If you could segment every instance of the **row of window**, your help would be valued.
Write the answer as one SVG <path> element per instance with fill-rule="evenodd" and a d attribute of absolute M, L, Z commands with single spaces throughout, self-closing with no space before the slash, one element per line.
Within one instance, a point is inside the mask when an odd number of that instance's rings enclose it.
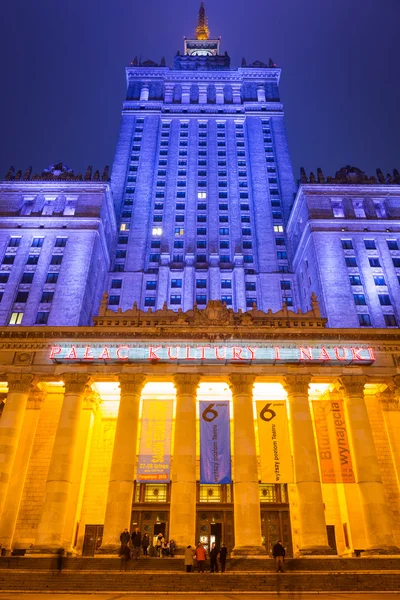
<path fill-rule="evenodd" d="M 349 217 L 362 218 L 366 218 L 366 207 L 364 199 L 348 199 L 351 204 L 347 207 L 349 208 L 347 216 Z M 332 213 L 335 218 L 346 218 L 344 203 L 343 205 L 343 199 L 335 199 L 331 201 Z M 376 217 L 381 218 L 387 218 L 386 208 L 383 200 L 373 200 L 373 204 L 375 212 Z M 352 211 L 350 209 L 351 205 Z"/>
<path fill-rule="evenodd" d="M 372 239 L 364 239 L 364 245 L 367 250 L 373 250 L 377 249 L 376 245 L 376 241 Z M 399 248 L 397 240 L 391 240 L 386 240 L 387 246 L 390 251 L 395 251 L 399 250 Z M 353 241 L 350 239 L 342 239 L 341 241 L 343 249 L 350 250 L 354 249 L 353 245 Z"/>
<path fill-rule="evenodd" d="M 23 319 L 24 313 L 20 311 L 12 312 L 9 321 L 8 325 L 21 325 Z M 49 311 L 39 311 L 36 317 L 35 324 L 42 325 L 46 325 L 48 321 L 49 315 Z"/>
<path fill-rule="evenodd" d="M 28 272 L 23 274 L 20 283 L 23 284 L 28 284 L 32 283 L 34 276 L 35 272 Z M 45 283 L 50 284 L 56 284 L 58 280 L 59 273 L 48 273 L 46 278 Z M 10 273 L 6 272 L 0 272 L 0 284 L 5 284 L 8 282 Z"/>
<path fill-rule="evenodd" d="M 11 237 L 7 245 L 9 247 L 19 247 L 22 237 L 21 236 L 17 237 Z M 31 244 L 31 247 L 42 247 L 44 242 L 45 237 L 34 237 Z M 57 237 L 54 246 L 57 247 L 65 247 L 68 239 L 67 237 Z"/>
<path fill-rule="evenodd" d="M 351 256 L 349 257 L 345 257 L 346 266 L 349 267 L 353 268 L 358 267 L 356 257 Z M 376 268 L 380 268 L 381 266 L 380 259 L 376 257 L 369 257 L 369 262 L 370 266 Z M 395 268 L 400 268 L 400 256 L 399 258 L 395 257 L 392 257 L 392 261 Z"/>
<path fill-rule="evenodd" d="M 358 315 L 359 325 L 363 327 L 371 327 L 372 325 L 371 319 L 369 314 L 367 313 L 358 313 Z M 397 327 L 397 321 L 395 315 L 391 314 L 383 314 L 384 318 L 385 324 L 388 327 Z"/>

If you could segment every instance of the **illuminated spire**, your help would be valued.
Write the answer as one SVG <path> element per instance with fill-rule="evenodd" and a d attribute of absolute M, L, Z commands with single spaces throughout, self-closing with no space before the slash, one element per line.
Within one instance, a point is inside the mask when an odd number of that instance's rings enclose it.
<path fill-rule="evenodd" d="M 196 40 L 208 40 L 210 35 L 210 31 L 209 31 L 207 18 L 205 12 L 204 3 L 205 2 L 201 1 L 198 17 L 198 24 L 196 30 Z"/>

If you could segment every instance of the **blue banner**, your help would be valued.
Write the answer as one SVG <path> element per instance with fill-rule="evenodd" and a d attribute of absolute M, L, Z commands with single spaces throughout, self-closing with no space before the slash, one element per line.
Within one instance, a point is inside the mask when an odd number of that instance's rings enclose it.
<path fill-rule="evenodd" d="M 229 402 L 200 402 L 200 483 L 205 484 L 226 484 L 231 483 L 230 429 Z"/>

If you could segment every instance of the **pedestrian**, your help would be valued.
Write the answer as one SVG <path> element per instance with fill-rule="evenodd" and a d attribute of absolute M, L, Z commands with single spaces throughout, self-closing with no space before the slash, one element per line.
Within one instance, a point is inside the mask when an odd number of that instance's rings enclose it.
<path fill-rule="evenodd" d="M 170 556 L 173 558 L 176 550 L 176 545 L 173 539 L 171 539 L 170 542 L 169 546 Z"/>
<path fill-rule="evenodd" d="M 169 555 L 169 542 L 167 540 L 163 540 L 165 541 L 162 544 L 162 556 L 164 557 Z"/>
<path fill-rule="evenodd" d="M 273 547 L 272 552 L 274 559 L 275 557 L 276 568 L 276 572 L 283 572 L 283 564 L 285 556 L 285 549 L 281 543 L 281 541 L 278 541 Z"/>
<path fill-rule="evenodd" d="M 62 570 L 64 566 L 64 560 L 65 556 L 64 552 L 64 548 L 59 548 L 57 551 L 57 568 L 59 572 L 62 572 Z"/>
<path fill-rule="evenodd" d="M 142 544 L 143 554 L 144 556 L 148 556 L 148 549 L 150 542 L 149 536 L 146 532 L 143 536 L 141 543 Z"/>
<path fill-rule="evenodd" d="M 125 528 L 123 532 L 120 534 L 121 550 L 123 546 L 129 545 L 130 538 L 130 534 L 127 528 Z M 120 552 L 121 555 L 121 551 Z"/>
<path fill-rule="evenodd" d="M 160 557 L 161 557 L 162 547 L 164 542 L 164 538 L 162 533 L 159 533 L 156 540 L 156 546 L 157 556 Z"/>
<path fill-rule="evenodd" d="M 135 528 L 134 532 L 133 532 L 131 537 L 133 549 L 133 555 L 136 561 L 138 559 L 140 555 L 141 540 L 141 536 L 140 532 L 138 528 Z"/>
<path fill-rule="evenodd" d="M 221 546 L 221 548 L 219 552 L 219 559 L 221 571 L 223 574 L 225 571 L 226 565 L 227 551 L 227 547 L 223 542 Z"/>
<path fill-rule="evenodd" d="M 128 563 L 131 557 L 129 545 L 125 543 L 125 545 L 121 547 L 120 554 L 121 561 L 120 562 L 120 570 L 127 570 Z"/>
<path fill-rule="evenodd" d="M 217 563 L 218 550 L 214 542 L 212 545 L 210 552 L 210 571 L 211 573 L 218 572 L 218 561 Z"/>
<path fill-rule="evenodd" d="M 186 547 L 184 558 L 184 563 L 186 567 L 186 572 L 188 573 L 192 572 L 193 566 L 193 560 L 194 556 L 192 547 L 190 545 Z"/>
<path fill-rule="evenodd" d="M 200 572 L 204 573 L 204 566 L 207 554 L 205 549 L 201 542 L 196 546 L 195 554 L 197 562 L 198 572 Z"/>

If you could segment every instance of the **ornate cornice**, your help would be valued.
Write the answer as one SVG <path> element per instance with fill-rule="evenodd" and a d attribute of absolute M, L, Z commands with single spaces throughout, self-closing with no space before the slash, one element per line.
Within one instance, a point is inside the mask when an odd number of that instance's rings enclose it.
<path fill-rule="evenodd" d="M 341 389 L 340 390 L 345 398 L 350 397 L 364 397 L 364 387 L 368 380 L 367 377 L 360 375 L 343 375 L 338 381 L 336 385 L 337 389 Z"/>
<path fill-rule="evenodd" d="M 173 379 L 177 393 L 177 396 L 186 395 L 190 395 L 195 396 L 197 389 L 201 379 L 201 374 L 177 374 L 173 376 Z"/>
<path fill-rule="evenodd" d="M 256 377 L 252 374 L 238 373 L 234 373 L 228 376 L 228 383 L 230 388 L 232 392 L 233 397 L 243 395 L 247 395 L 250 397 L 252 396 L 252 392 Z"/>
<path fill-rule="evenodd" d="M 65 389 L 65 394 L 83 394 L 90 382 L 90 377 L 87 373 L 68 372 L 62 374 L 61 377 L 64 383 Z"/>
<path fill-rule="evenodd" d="M 146 376 L 141 373 L 124 373 L 117 376 L 120 384 L 121 396 L 126 395 L 133 395 L 140 396 L 146 381 Z"/>
<path fill-rule="evenodd" d="M 27 405 L 27 409 L 39 410 L 45 400 L 47 395 L 46 391 L 41 389 L 36 386 L 31 386 L 29 393 Z"/>
<path fill-rule="evenodd" d="M 94 412 L 96 412 L 101 402 L 101 397 L 99 394 L 89 387 L 87 387 L 84 394 L 83 401 L 83 410 L 91 410 Z"/>
<path fill-rule="evenodd" d="M 289 311 L 285 304 L 279 312 L 273 313 L 271 309 L 266 313 L 256 308 L 246 312 L 239 311 L 235 312 L 219 300 L 210 300 L 206 308 L 201 310 L 195 305 L 193 309 L 186 312 L 169 310 L 165 303 L 163 309 L 143 311 L 138 308 L 136 302 L 131 310 L 114 312 L 108 308 L 108 296 L 104 293 L 99 311 L 99 315 L 92 318 L 96 327 L 107 326 L 111 318 L 113 326 L 124 325 L 129 321 L 129 327 L 146 327 L 146 333 L 151 325 L 159 331 L 176 330 L 182 334 L 183 330 L 197 329 L 201 327 L 217 327 L 219 332 L 222 327 L 231 328 L 237 333 L 252 337 L 250 332 L 258 333 L 268 330 L 272 327 L 287 328 L 299 326 L 309 326 L 317 328 L 324 328 L 328 320 L 321 317 L 317 299 L 313 293 L 311 300 L 312 309 L 306 313 Z"/>
<path fill-rule="evenodd" d="M 28 394 L 31 386 L 34 379 L 34 375 L 30 374 L 16 373 L 7 373 L 5 377 L 8 383 L 8 389 L 9 393 L 21 393 Z"/>
<path fill-rule="evenodd" d="M 308 396 L 309 385 L 311 381 L 311 376 L 307 374 L 293 375 L 285 376 L 282 381 L 282 384 L 288 395 L 289 400 L 294 399 L 298 396 Z"/>

